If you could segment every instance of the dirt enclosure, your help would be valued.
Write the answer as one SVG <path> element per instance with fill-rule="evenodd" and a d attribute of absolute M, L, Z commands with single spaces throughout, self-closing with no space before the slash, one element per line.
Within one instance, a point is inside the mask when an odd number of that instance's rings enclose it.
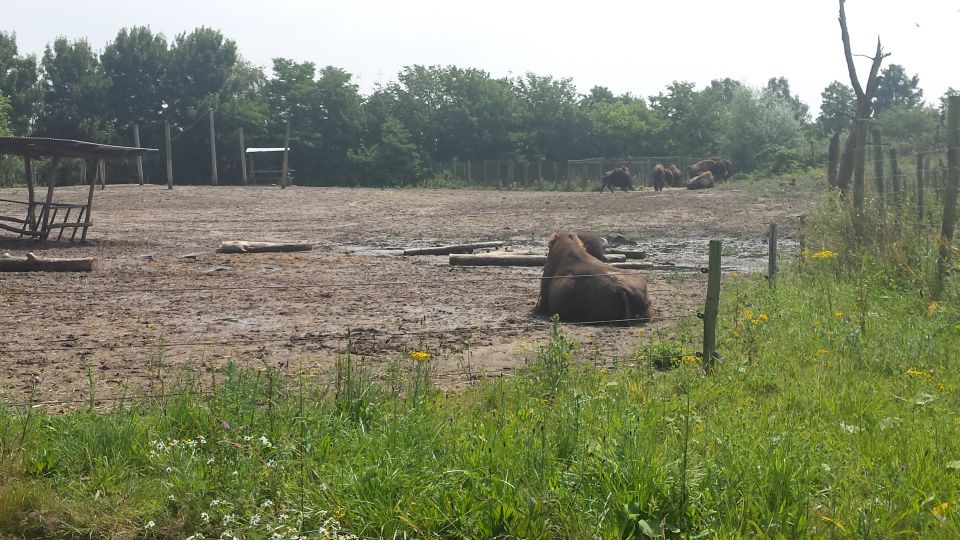
<path fill-rule="evenodd" d="M 796 230 L 799 216 L 817 204 L 816 190 L 732 182 L 700 193 L 677 189 L 612 194 L 455 190 L 241 187 L 178 187 L 111 185 L 96 193 L 89 241 L 82 245 L 63 242 L 35 243 L 0 234 L 0 252 L 71 257 L 96 256 L 100 268 L 89 274 L 22 273 L 0 274 L 0 398 L 19 404 L 34 388 L 35 400 L 87 400 L 91 387 L 100 398 L 157 391 L 159 377 L 173 377 L 177 366 L 192 366 L 206 374 L 231 360 L 256 367 L 268 364 L 287 370 L 328 370 L 349 345 L 375 372 L 419 349 L 431 352 L 438 381 L 449 388 L 461 387 L 479 375 L 509 373 L 549 332 L 549 322 L 531 316 L 539 285 L 540 268 L 450 267 L 445 256 L 402 257 L 398 248 L 501 239 L 514 248 L 545 252 L 545 238 L 554 229 L 588 230 L 634 242 L 650 261 L 705 266 L 709 238 L 724 239 L 724 267 L 746 271 L 761 270 L 766 265 L 766 226 L 775 220 L 784 236 Z M 706 277 L 696 272 L 652 271 L 646 273 L 658 315 L 671 319 L 702 309 Z M 565 326 L 566 332 L 584 343 L 581 355 L 607 357 L 626 354 L 658 330 L 668 331 L 674 320 L 663 320 L 645 328 Z M 313 243 L 314 251 L 298 253 L 218 254 L 214 251 L 222 240 L 269 240 Z M 83 188 L 58 190 L 58 198 L 84 198 Z M 1 189 L 0 198 L 25 198 L 24 189 Z M 796 252 L 788 240 L 780 249 L 785 253 Z"/>

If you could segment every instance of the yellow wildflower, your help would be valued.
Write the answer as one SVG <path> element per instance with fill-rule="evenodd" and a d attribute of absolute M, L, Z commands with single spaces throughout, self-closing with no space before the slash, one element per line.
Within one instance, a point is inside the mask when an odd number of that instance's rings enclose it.
<path fill-rule="evenodd" d="M 943 502 L 938 505 L 934 506 L 930 511 L 937 517 L 943 519 L 949 508 L 948 502 Z"/>
<path fill-rule="evenodd" d="M 820 348 L 817 352 L 821 355 L 828 354 L 829 352 L 828 350 L 824 348 Z"/>
<path fill-rule="evenodd" d="M 698 357 L 694 355 L 683 355 L 681 358 L 681 362 L 686 363 L 695 363 L 699 361 Z"/>
<path fill-rule="evenodd" d="M 818 320 L 814 320 L 812 324 L 813 324 L 814 327 L 819 327 L 821 324 L 822 323 Z"/>
<path fill-rule="evenodd" d="M 417 362 L 425 362 L 430 360 L 431 356 L 428 352 L 416 351 L 411 351 L 408 353 L 411 359 Z"/>
<path fill-rule="evenodd" d="M 838 253 L 828 250 L 822 250 L 810 256 L 811 260 L 825 260 L 834 258 L 838 256 Z"/>
<path fill-rule="evenodd" d="M 911 368 L 905 372 L 906 375 L 911 376 L 925 376 L 925 373 L 921 371 Z"/>
<path fill-rule="evenodd" d="M 752 319 L 754 314 L 753 311 L 748 309 L 748 310 L 743 311 L 743 316 L 747 319 Z"/>
<path fill-rule="evenodd" d="M 844 317 L 844 312 L 840 311 L 836 311 L 834 315 L 836 316 L 834 317 L 840 318 Z"/>
<path fill-rule="evenodd" d="M 762 321 L 759 319 L 751 319 L 751 324 L 755 325 L 759 325 Z"/>
<path fill-rule="evenodd" d="M 638 328 L 637 330 L 637 334 L 640 335 L 642 335 L 645 331 L 645 329 L 643 328 Z"/>
<path fill-rule="evenodd" d="M 760 313 L 758 316 L 757 320 L 761 322 L 765 322 L 768 321 L 768 316 L 764 313 Z"/>
<path fill-rule="evenodd" d="M 932 301 L 929 305 L 927 310 L 928 314 L 928 316 L 932 317 L 934 313 L 935 313 L 939 306 L 939 303 L 936 301 Z"/>

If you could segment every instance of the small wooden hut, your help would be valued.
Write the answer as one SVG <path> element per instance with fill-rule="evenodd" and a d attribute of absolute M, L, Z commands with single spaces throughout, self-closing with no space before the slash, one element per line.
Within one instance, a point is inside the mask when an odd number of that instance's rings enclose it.
<path fill-rule="evenodd" d="M 27 187 L 27 200 L 0 199 L 5 205 L 23 209 L 22 213 L 13 212 L 17 215 L 0 215 L 0 228 L 37 240 L 47 240 L 53 231 L 58 231 L 57 239 L 62 239 L 65 230 L 72 229 L 69 240 L 74 241 L 79 231 L 81 242 L 85 240 L 88 228 L 92 225 L 91 215 L 95 185 L 104 179 L 105 161 L 133 157 L 141 157 L 147 153 L 158 151 L 154 149 L 116 146 L 73 140 L 33 137 L 0 137 L 0 155 L 10 155 L 22 157 L 24 161 L 25 183 Z M 95 163 L 94 174 L 82 180 L 84 184 L 90 184 L 86 203 L 68 203 L 55 200 L 54 191 L 57 183 L 58 163 L 61 158 L 77 158 Z M 47 181 L 46 197 L 41 200 L 37 199 L 35 186 L 34 161 L 43 158 L 51 158 L 53 162 Z"/>

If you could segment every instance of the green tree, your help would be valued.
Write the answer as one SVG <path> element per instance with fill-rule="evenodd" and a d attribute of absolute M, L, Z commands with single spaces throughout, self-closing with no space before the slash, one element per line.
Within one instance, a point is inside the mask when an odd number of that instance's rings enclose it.
<path fill-rule="evenodd" d="M 521 123 L 518 127 L 518 156 L 528 159 L 568 159 L 572 157 L 584 157 L 583 135 L 588 132 L 588 121 L 581 111 L 575 86 L 571 78 L 556 79 L 551 76 L 540 76 L 528 72 L 525 76 L 515 81 L 515 90 L 522 107 Z"/>
<path fill-rule="evenodd" d="M 14 132 L 23 135 L 29 134 L 39 110 L 41 99 L 41 88 L 39 82 L 38 62 L 34 55 L 21 56 L 18 52 L 16 41 L 16 35 L 12 33 L 0 32 L 0 94 L 7 96 L 11 126 Z"/>
<path fill-rule="evenodd" d="M 800 151 L 803 143 L 803 128 L 796 116 L 793 104 L 768 88 L 763 90 L 754 90 L 745 87 L 737 91 L 729 110 L 728 124 L 724 132 L 728 138 L 726 142 L 727 153 L 732 161 L 742 168 L 748 170 L 760 167 L 770 169 L 774 172 L 780 172 L 801 165 Z"/>
<path fill-rule="evenodd" d="M 387 117 L 380 126 L 378 142 L 369 147 L 362 145 L 356 149 L 347 150 L 352 165 L 357 169 L 357 183 L 368 185 L 381 185 L 385 184 L 408 185 L 419 179 L 421 172 L 420 161 L 416 145 L 411 142 L 410 134 L 400 121 L 392 117 Z"/>
<path fill-rule="evenodd" d="M 927 149 L 937 146 L 937 132 L 939 120 L 939 111 L 931 107 L 909 107 L 900 105 L 887 110 L 875 120 L 875 124 L 880 130 L 883 135 L 885 143 L 898 145 L 902 153 L 910 153 Z"/>
<path fill-rule="evenodd" d="M 168 70 L 171 59 L 166 38 L 161 34 L 154 34 L 149 27 L 122 28 L 114 40 L 106 46 L 100 58 L 104 71 L 111 81 L 110 92 L 110 104 L 118 129 L 124 129 L 139 121 L 157 122 L 162 119 L 167 98 L 167 88 Z"/>
<path fill-rule="evenodd" d="M 675 81 L 667 87 L 667 91 L 651 97 L 651 108 L 667 121 L 667 126 L 663 133 L 663 153 L 690 156 L 703 156 L 720 153 L 727 137 L 724 130 L 728 124 L 729 106 L 725 101 L 728 97 L 724 94 L 722 85 L 708 87 L 702 92 L 697 91 L 693 83 Z"/>
<path fill-rule="evenodd" d="M 908 77 L 902 65 L 891 64 L 881 71 L 880 78 L 877 89 L 874 104 L 875 115 L 879 116 L 883 112 L 898 106 L 909 108 L 920 106 L 923 102 L 923 91 L 919 87 L 919 79 L 917 75 Z"/>
<path fill-rule="evenodd" d="M 771 93 L 789 106 L 793 112 L 795 119 L 802 124 L 809 122 L 809 106 L 804 103 L 797 97 L 792 95 L 789 83 L 787 79 L 783 77 L 775 77 L 768 80 L 766 89 Z"/>
<path fill-rule="evenodd" d="M 176 37 L 169 51 L 169 63 L 167 70 L 166 108 L 164 117 L 183 123 L 190 121 L 209 107 L 212 97 L 218 95 L 224 88 L 240 58 L 235 41 L 224 37 L 220 31 L 205 27 L 200 27 L 188 34 L 181 34 Z"/>
<path fill-rule="evenodd" d="M 61 37 L 46 47 L 42 60 L 43 72 L 43 103 L 37 123 L 37 130 L 41 135 L 62 138 L 73 138 L 103 142 L 108 141 L 112 135 L 112 124 L 108 109 L 109 103 L 110 80 L 105 73 L 95 53 L 85 38 L 73 42 Z"/>
<path fill-rule="evenodd" d="M 398 75 L 398 81 L 386 86 L 367 106 L 382 117 L 385 107 L 390 108 L 390 114 L 398 119 L 410 133 L 411 139 L 425 156 L 435 160 L 448 160 L 455 157 L 466 159 L 495 159 L 513 157 L 519 136 L 516 132 L 524 109 L 509 80 L 492 78 L 488 72 L 475 69 L 462 69 L 455 66 L 442 67 L 414 65 L 405 67 Z"/>
<path fill-rule="evenodd" d="M 0 93 L 0 136 L 11 135 L 12 133 L 10 114 L 11 107 L 8 98 L 4 95 Z"/>
<path fill-rule="evenodd" d="M 585 149 L 591 154 L 597 156 L 640 156 L 657 154 L 661 149 L 660 134 L 666 127 L 666 123 L 655 113 L 649 109 L 644 100 L 627 99 L 598 102 L 591 102 L 584 108 L 589 127 L 589 135 Z"/>
<path fill-rule="evenodd" d="M 853 89 L 837 80 L 827 86 L 821 93 L 822 102 L 820 108 L 820 114 L 817 119 L 818 124 L 822 127 L 824 133 L 830 135 L 841 132 L 849 127 L 856 110 L 856 99 Z"/>
<path fill-rule="evenodd" d="M 270 114 L 270 132 L 281 133 L 284 120 L 289 119 L 291 128 L 291 148 L 297 164 L 298 174 L 305 182 L 331 184 L 356 182 L 348 151 L 360 146 L 363 123 L 362 100 L 350 74 L 339 68 L 327 66 L 318 74 L 314 64 L 309 62 L 300 63 L 287 59 L 274 59 L 273 76 L 265 86 Z"/>

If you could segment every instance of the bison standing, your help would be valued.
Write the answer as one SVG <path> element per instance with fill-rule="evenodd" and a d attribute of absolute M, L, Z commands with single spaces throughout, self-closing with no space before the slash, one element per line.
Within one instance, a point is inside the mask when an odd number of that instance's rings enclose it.
<path fill-rule="evenodd" d="M 602 185 L 600 190 L 601 194 L 604 190 L 609 187 L 611 194 L 613 191 L 614 186 L 618 187 L 624 191 L 633 190 L 632 181 L 628 167 L 623 166 L 618 168 L 605 172 L 602 181 Z"/>
<path fill-rule="evenodd" d="M 653 186 L 656 191 L 662 191 L 669 174 L 673 175 L 659 163 L 654 168 L 651 173 L 653 180 Z"/>

